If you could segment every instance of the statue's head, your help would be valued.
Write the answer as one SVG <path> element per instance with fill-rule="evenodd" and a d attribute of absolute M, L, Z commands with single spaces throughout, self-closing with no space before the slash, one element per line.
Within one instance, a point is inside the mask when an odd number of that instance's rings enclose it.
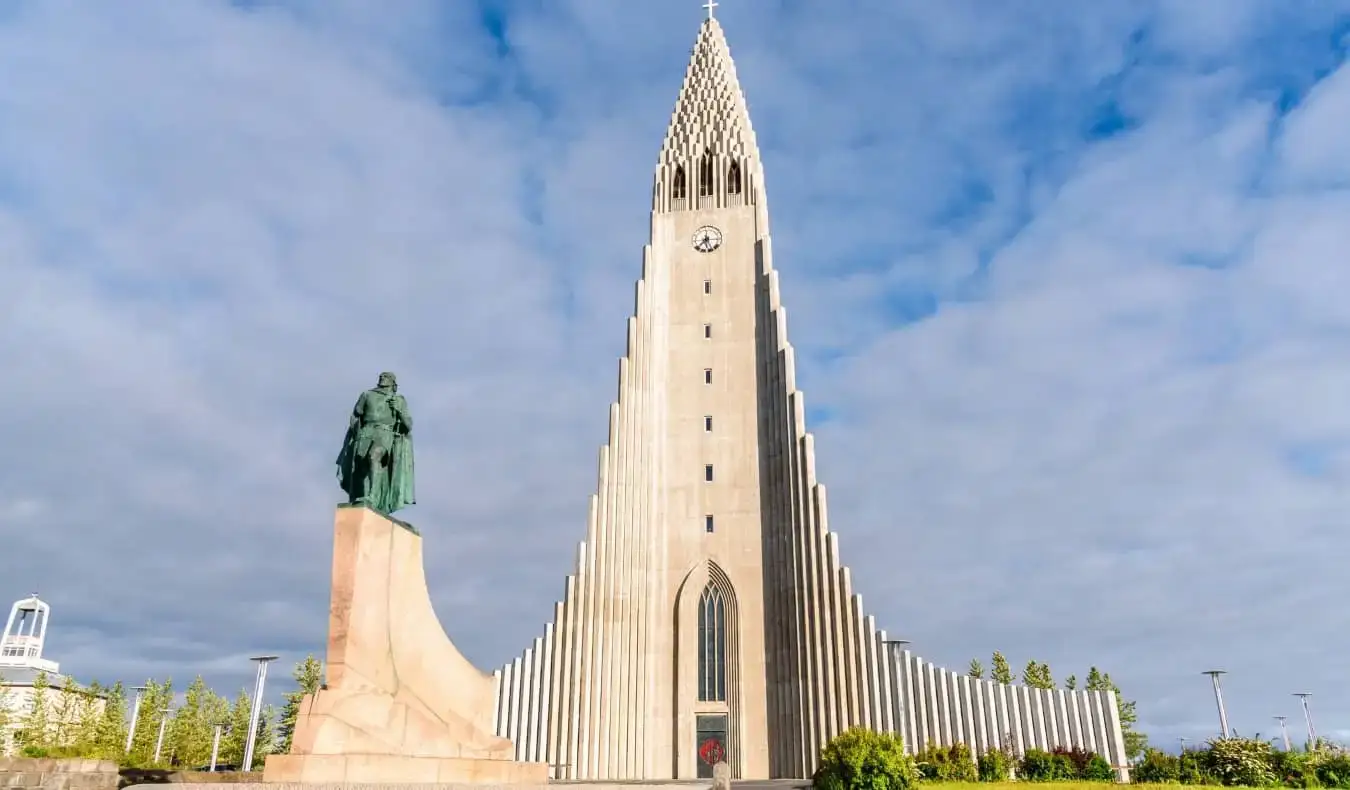
<path fill-rule="evenodd" d="M 379 374 L 378 383 L 378 387 L 383 388 L 389 388 L 396 391 L 397 389 L 397 379 L 395 374 L 391 372 L 383 372 Z"/>

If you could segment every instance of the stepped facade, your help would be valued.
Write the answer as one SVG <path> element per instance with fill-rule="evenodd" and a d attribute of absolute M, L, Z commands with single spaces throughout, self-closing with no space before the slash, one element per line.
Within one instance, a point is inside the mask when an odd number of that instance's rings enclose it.
<path fill-rule="evenodd" d="M 655 169 L 650 228 L 618 382 L 584 540 L 551 622 L 527 650 L 496 673 L 496 733 L 513 741 L 516 760 L 547 763 L 556 779 L 684 779 L 711 776 L 713 764 L 724 759 L 741 779 L 809 777 L 821 745 L 851 725 L 900 732 L 912 754 L 930 743 L 967 742 L 976 753 L 1006 744 L 1016 751 L 1062 745 L 1090 748 L 1126 771 L 1117 700 L 1107 692 L 1040 690 L 976 679 L 935 666 L 888 641 L 855 593 L 829 522 L 825 487 L 819 483 L 773 258 L 763 170 L 747 107 L 720 23 L 709 17 L 700 29 Z"/>

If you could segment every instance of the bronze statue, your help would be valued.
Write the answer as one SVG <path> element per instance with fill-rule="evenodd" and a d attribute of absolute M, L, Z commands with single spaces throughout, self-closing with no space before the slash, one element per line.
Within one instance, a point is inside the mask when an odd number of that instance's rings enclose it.
<path fill-rule="evenodd" d="M 348 495 L 350 504 L 362 505 L 388 516 L 401 508 L 415 503 L 412 433 L 412 420 L 405 397 L 397 393 L 397 377 L 389 371 L 379 374 L 377 387 L 364 392 L 359 396 L 352 413 L 342 448 L 336 462 L 340 485 Z"/>

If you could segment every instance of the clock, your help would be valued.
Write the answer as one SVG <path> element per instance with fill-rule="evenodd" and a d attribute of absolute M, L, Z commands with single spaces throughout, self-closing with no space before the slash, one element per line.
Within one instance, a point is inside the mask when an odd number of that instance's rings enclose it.
<path fill-rule="evenodd" d="M 706 225 L 697 229 L 693 235 L 693 246 L 695 250 L 704 253 L 709 253 L 719 248 L 723 240 L 722 232 L 717 227 Z"/>

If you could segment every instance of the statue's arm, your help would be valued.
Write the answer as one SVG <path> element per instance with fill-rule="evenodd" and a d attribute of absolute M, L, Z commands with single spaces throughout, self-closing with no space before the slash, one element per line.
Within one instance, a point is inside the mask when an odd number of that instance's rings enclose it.
<path fill-rule="evenodd" d="M 411 433 L 413 426 L 413 420 L 405 398 L 401 395 L 396 398 L 397 412 L 398 418 L 403 424 L 405 433 Z"/>
<path fill-rule="evenodd" d="M 354 427 L 360 424 L 364 416 L 367 398 L 364 392 L 358 397 L 349 420 L 349 428 Z"/>

